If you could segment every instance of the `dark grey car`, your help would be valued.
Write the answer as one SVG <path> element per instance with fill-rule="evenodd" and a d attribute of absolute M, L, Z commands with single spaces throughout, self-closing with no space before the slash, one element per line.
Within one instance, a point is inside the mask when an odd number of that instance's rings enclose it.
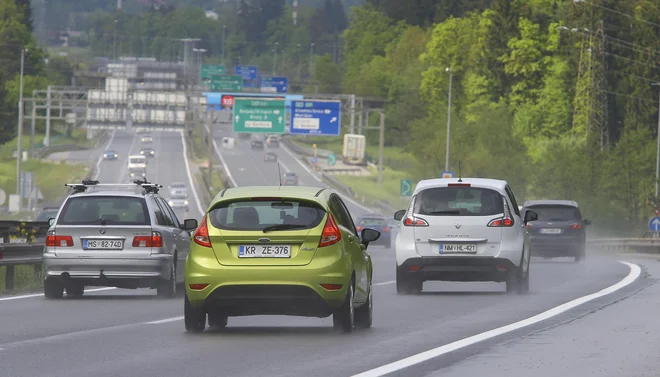
<path fill-rule="evenodd" d="M 548 258 L 561 257 L 574 257 L 576 262 L 586 258 L 585 246 L 586 238 L 585 226 L 590 224 L 589 220 L 583 219 L 578 205 L 575 201 L 561 200 L 533 200 L 523 203 L 523 215 L 528 210 L 532 210 L 538 214 L 538 220 L 528 223 L 527 230 L 530 236 L 532 247 L 532 255 Z"/>

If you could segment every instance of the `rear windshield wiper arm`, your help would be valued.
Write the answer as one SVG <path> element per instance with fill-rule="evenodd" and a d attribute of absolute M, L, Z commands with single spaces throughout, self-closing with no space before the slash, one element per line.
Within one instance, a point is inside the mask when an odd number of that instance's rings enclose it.
<path fill-rule="evenodd" d="M 295 224 L 276 224 L 278 225 L 274 225 L 263 228 L 262 231 L 265 233 L 270 231 L 281 230 L 295 229 L 308 228 L 308 226 L 307 225 Z"/>

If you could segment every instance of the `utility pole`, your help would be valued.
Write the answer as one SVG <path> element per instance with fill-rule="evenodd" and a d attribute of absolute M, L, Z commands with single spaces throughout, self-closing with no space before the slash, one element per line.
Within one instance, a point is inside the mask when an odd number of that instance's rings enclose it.
<path fill-rule="evenodd" d="M 36 101 L 32 100 L 32 113 L 31 126 L 30 147 L 30 158 L 34 159 L 35 147 L 35 143 L 36 121 Z"/>
<path fill-rule="evenodd" d="M 47 98 L 46 105 L 47 109 L 46 114 L 46 131 L 43 143 L 45 147 L 50 145 L 50 140 L 51 118 L 51 87 L 50 84 L 47 88 Z"/>
<path fill-rule="evenodd" d="M 313 79 L 313 55 L 315 43 L 313 41 L 310 45 L 309 65 L 309 71 L 310 79 Z"/>
<path fill-rule="evenodd" d="M 225 33 L 226 29 L 226 25 L 223 25 L 222 43 L 222 65 L 224 65 L 225 59 L 225 38 L 226 34 Z"/>
<path fill-rule="evenodd" d="M 114 21 L 113 40 L 113 61 L 117 60 L 116 59 L 116 32 L 118 20 L 115 19 Z"/>
<path fill-rule="evenodd" d="M 278 42 L 274 42 L 274 46 L 273 50 L 274 54 L 273 66 L 273 70 L 272 75 L 275 76 L 276 74 L 277 60 L 277 56 L 278 50 L 277 52 Z"/>
<path fill-rule="evenodd" d="M 298 50 L 298 82 L 302 81 L 301 80 L 301 44 L 297 44 Z"/>
<path fill-rule="evenodd" d="M 208 147 L 208 184 L 212 186 L 213 182 L 213 144 L 214 122 L 214 107 L 211 107 L 208 113 L 208 119 L 209 131 L 207 139 Z"/>
<path fill-rule="evenodd" d="M 445 168 L 445 172 L 449 172 L 450 145 L 451 121 L 452 96 L 452 89 L 453 73 L 450 67 L 446 69 L 449 73 L 449 81 L 448 104 L 448 111 L 447 130 L 446 147 Z"/>
<path fill-rule="evenodd" d="M 20 213 L 22 208 L 23 200 L 21 189 L 21 178 L 22 174 L 21 170 L 22 156 L 22 144 L 23 122 L 23 88 L 24 68 L 25 54 L 27 51 L 27 49 L 22 49 L 21 52 L 20 73 L 19 88 L 19 99 L 18 108 L 19 112 L 18 117 L 18 124 L 17 147 L 17 183 L 16 192 L 19 196 L 19 207 L 18 209 Z"/>
<path fill-rule="evenodd" d="M 657 128 L 658 132 L 657 137 L 657 146 L 656 163 L 655 186 L 655 197 L 657 198 L 659 194 L 660 167 L 660 98 L 659 96 L 658 113 L 658 123 Z M 650 85 L 660 87 L 660 83 L 653 83 Z M 660 90 L 659 93 L 660 96 Z"/>
<path fill-rule="evenodd" d="M 384 153 L 385 131 L 385 114 L 383 110 L 381 110 L 380 112 L 379 147 L 379 156 L 378 179 L 378 189 L 382 188 L 383 183 L 384 163 Z"/>

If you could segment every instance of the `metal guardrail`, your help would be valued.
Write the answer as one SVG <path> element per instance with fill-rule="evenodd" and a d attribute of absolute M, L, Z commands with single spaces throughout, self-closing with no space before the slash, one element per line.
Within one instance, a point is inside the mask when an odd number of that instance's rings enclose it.
<path fill-rule="evenodd" d="M 617 250 L 625 252 L 652 253 L 660 253 L 660 238 L 601 238 L 586 241 L 589 246 L 612 250 Z"/>
<path fill-rule="evenodd" d="M 34 271 L 38 278 L 41 274 L 41 266 L 45 244 L 46 234 L 49 227 L 49 222 L 23 221 L 0 221 L 0 235 L 2 238 L 2 244 L 0 244 L 0 267 L 5 266 L 5 290 L 10 292 L 14 290 L 15 265 L 34 265 Z"/>

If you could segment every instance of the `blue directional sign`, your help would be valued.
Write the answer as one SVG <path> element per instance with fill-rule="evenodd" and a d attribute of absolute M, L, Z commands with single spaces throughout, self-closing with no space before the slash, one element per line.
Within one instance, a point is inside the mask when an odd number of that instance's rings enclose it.
<path fill-rule="evenodd" d="M 243 83 L 243 88 L 257 88 L 259 87 L 258 83 L 259 84 L 258 80 L 245 80 L 244 78 Z"/>
<path fill-rule="evenodd" d="M 341 128 L 341 101 L 309 100 L 294 100 L 291 104 L 291 111 L 290 116 L 291 121 L 290 134 L 319 135 L 339 136 Z"/>
<path fill-rule="evenodd" d="M 316 157 L 312 157 L 312 162 L 313 164 L 317 164 L 318 160 L 318 158 Z"/>
<path fill-rule="evenodd" d="M 656 216 L 656 217 L 651 218 L 649 222 L 649 227 L 651 231 L 656 232 L 660 232 L 660 217 Z"/>
<path fill-rule="evenodd" d="M 261 92 L 278 93 L 284 93 L 288 92 L 288 77 L 264 76 L 260 76 L 260 82 L 259 87 Z"/>
<path fill-rule="evenodd" d="M 235 67 L 235 74 L 238 75 L 242 76 L 244 80 L 248 81 L 249 80 L 256 80 L 258 76 L 258 67 L 256 66 L 246 66 L 238 65 L 236 66 Z"/>

